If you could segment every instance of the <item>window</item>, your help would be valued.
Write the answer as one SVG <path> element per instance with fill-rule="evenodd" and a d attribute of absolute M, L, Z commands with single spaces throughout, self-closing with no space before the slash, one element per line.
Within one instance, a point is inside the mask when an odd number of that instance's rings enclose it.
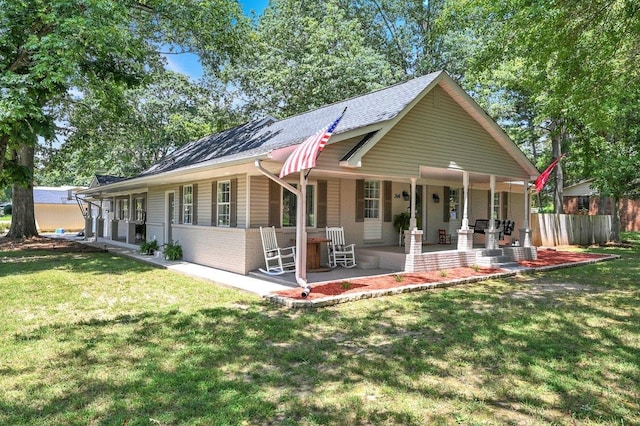
<path fill-rule="evenodd" d="M 183 187 L 183 224 L 192 224 L 193 216 L 193 185 L 187 185 Z"/>
<path fill-rule="evenodd" d="M 144 198 L 140 197 L 141 198 L 136 198 L 134 202 L 135 210 L 135 220 L 144 222 L 145 219 L 144 214 L 145 216 L 144 205 Z"/>
<path fill-rule="evenodd" d="M 495 219 L 501 219 L 500 215 L 501 207 L 501 193 L 499 192 L 494 192 L 494 209 L 492 214 L 492 218 Z"/>
<path fill-rule="evenodd" d="M 380 181 L 366 180 L 364 183 L 364 201 L 365 205 L 364 216 L 366 218 L 372 219 L 376 219 L 380 217 Z"/>
<path fill-rule="evenodd" d="M 122 199 L 118 200 L 118 219 L 121 220 L 127 220 L 129 217 L 129 200 L 127 199 Z"/>
<path fill-rule="evenodd" d="M 579 196 L 578 199 L 578 211 L 583 212 L 588 212 L 590 208 L 590 197 L 588 196 Z"/>
<path fill-rule="evenodd" d="M 283 188 L 282 195 L 282 227 L 296 227 L 297 202 L 297 198 L 295 194 Z M 315 192 L 316 184 L 310 184 L 306 186 L 306 210 L 305 214 L 306 218 L 306 226 L 311 227 L 316 227 L 315 214 L 315 209 L 316 205 L 315 196 Z M 293 187 L 297 188 L 297 184 L 292 184 Z"/>
<path fill-rule="evenodd" d="M 217 184 L 217 226 L 230 226 L 231 210 L 231 185 L 230 181 L 218 181 Z"/>
<path fill-rule="evenodd" d="M 451 219 L 455 219 L 459 218 L 459 214 L 460 210 L 459 208 L 460 200 L 460 188 L 449 188 L 449 216 Z"/>

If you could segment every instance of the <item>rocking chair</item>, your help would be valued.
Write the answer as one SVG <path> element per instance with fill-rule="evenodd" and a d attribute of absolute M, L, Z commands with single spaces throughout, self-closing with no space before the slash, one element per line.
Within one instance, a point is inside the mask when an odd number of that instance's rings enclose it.
<path fill-rule="evenodd" d="M 266 267 L 266 269 L 260 269 L 261 272 L 270 275 L 279 275 L 295 271 L 295 247 L 290 247 L 280 248 L 277 241 L 275 228 L 274 226 L 266 228 L 260 227 L 262 241 Z"/>
<path fill-rule="evenodd" d="M 339 264 L 346 268 L 352 268 L 356 266 L 355 255 L 355 244 L 346 244 L 345 241 L 343 227 L 326 227 L 326 238 L 331 241 L 327 242 L 329 264 L 333 269 Z"/>

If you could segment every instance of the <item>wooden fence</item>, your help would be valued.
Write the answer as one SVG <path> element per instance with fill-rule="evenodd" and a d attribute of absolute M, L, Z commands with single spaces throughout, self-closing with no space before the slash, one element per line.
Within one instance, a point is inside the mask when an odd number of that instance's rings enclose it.
<path fill-rule="evenodd" d="M 557 214 L 531 214 L 532 244 L 538 246 L 585 245 L 604 243 L 610 240 L 611 228 L 611 215 L 579 215 Z"/>

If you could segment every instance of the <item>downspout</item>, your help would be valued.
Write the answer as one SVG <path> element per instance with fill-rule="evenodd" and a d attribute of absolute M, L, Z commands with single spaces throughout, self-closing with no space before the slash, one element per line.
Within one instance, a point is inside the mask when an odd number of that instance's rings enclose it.
<path fill-rule="evenodd" d="M 306 276 L 306 223 L 304 215 L 304 202 L 303 198 L 306 194 L 305 188 L 306 180 L 302 171 L 300 173 L 301 190 L 299 190 L 264 168 L 261 164 L 261 160 L 255 160 L 255 167 L 264 175 L 288 190 L 295 194 L 298 199 L 296 216 L 297 220 L 296 233 L 296 263 L 295 278 L 299 286 L 303 288 L 302 297 L 306 297 L 310 292 L 310 288 L 307 283 Z"/>

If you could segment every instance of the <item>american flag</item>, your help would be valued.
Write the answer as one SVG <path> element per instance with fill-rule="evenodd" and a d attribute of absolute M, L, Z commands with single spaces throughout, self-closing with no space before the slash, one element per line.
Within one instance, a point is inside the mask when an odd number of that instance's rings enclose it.
<path fill-rule="evenodd" d="M 318 154 L 322 151 L 338 125 L 338 124 L 346 111 L 346 107 L 341 115 L 330 125 L 317 133 L 311 136 L 298 146 L 287 159 L 284 164 L 279 176 L 282 178 L 292 173 L 300 171 L 304 169 L 310 169 L 315 167 Z"/>
<path fill-rule="evenodd" d="M 543 188 L 550 177 L 553 170 L 558 163 L 564 156 L 563 154 L 554 160 L 538 177 L 535 182 L 535 188 L 537 193 L 540 193 Z"/>

